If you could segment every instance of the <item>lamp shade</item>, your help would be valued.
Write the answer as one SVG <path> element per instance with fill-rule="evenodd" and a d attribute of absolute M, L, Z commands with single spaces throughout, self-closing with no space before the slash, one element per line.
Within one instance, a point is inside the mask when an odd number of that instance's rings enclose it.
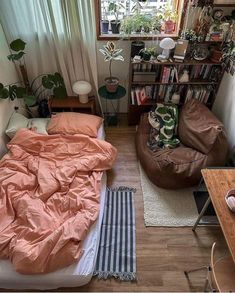
<path fill-rule="evenodd" d="M 175 43 L 173 39 L 169 38 L 165 38 L 161 40 L 159 46 L 163 49 L 167 49 L 169 50 L 174 48 L 175 47 Z"/>
<path fill-rule="evenodd" d="M 73 92 L 79 95 L 79 101 L 82 103 L 87 103 L 88 101 L 88 94 L 91 92 L 92 88 L 90 83 L 86 81 L 77 81 L 72 85 Z"/>

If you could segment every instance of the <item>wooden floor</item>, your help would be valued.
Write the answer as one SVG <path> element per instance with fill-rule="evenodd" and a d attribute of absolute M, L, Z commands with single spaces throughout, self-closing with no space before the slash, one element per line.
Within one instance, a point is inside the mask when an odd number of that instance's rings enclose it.
<path fill-rule="evenodd" d="M 138 281 L 133 283 L 127 282 L 121 282 L 113 279 L 105 281 L 95 278 L 86 286 L 71 290 L 78 291 L 122 291 L 120 292 L 129 291 L 156 291 L 160 292 L 173 291 L 202 291 L 205 278 L 205 271 L 192 273 L 190 278 L 191 284 L 186 279 L 183 271 L 189 269 L 199 267 L 208 263 L 212 243 L 216 241 L 220 250 L 224 250 L 226 246 L 223 235 L 219 227 L 199 227 L 195 235 L 190 228 L 161 228 L 157 227 L 145 228 L 144 221 L 143 201 L 137 159 L 135 149 L 135 127 L 122 126 L 106 128 L 106 140 L 113 144 L 118 150 L 118 158 L 112 170 L 108 172 L 108 186 L 116 187 L 125 185 L 136 188 L 135 199 L 136 221 L 137 245 L 137 267 Z"/>

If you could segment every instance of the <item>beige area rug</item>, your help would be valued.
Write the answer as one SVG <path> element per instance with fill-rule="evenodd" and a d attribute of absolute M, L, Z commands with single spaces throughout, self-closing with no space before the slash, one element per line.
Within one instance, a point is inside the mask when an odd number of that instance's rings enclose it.
<path fill-rule="evenodd" d="M 193 226 L 197 218 L 198 214 L 196 204 L 194 199 L 193 192 L 195 188 L 191 188 L 176 190 L 168 190 L 160 188 L 156 186 L 150 181 L 139 163 L 142 191 L 143 191 L 144 209 L 144 217 L 146 226 L 167 226 L 171 227 L 188 226 Z"/>

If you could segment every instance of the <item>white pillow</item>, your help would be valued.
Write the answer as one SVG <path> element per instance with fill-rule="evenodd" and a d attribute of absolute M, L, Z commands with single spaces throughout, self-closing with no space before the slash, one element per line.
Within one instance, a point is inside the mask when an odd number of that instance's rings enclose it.
<path fill-rule="evenodd" d="M 31 128 L 36 127 L 37 129 L 37 133 L 45 134 L 47 135 L 48 134 L 46 128 L 47 130 L 47 125 L 50 118 L 35 118 L 29 119 L 24 116 L 23 115 L 16 112 L 14 112 L 11 117 L 8 123 L 7 129 L 5 131 L 6 135 L 10 138 L 12 139 L 17 131 L 22 128 Z"/>
<path fill-rule="evenodd" d="M 51 118 L 31 118 L 33 119 L 29 119 L 28 126 L 28 128 L 31 128 L 36 127 L 37 129 L 37 133 L 46 134 L 46 135 L 48 134 L 46 128 L 47 130 L 47 125 L 50 119 Z"/>
<path fill-rule="evenodd" d="M 16 132 L 21 128 L 27 128 L 28 123 L 28 119 L 24 116 L 16 112 L 14 112 L 11 117 L 8 123 L 7 129 L 5 131 L 6 135 L 10 138 L 12 139 Z"/>

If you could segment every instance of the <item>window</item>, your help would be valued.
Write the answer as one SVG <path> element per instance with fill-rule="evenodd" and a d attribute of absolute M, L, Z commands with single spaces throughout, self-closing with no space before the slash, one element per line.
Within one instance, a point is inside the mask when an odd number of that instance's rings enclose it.
<path fill-rule="evenodd" d="M 149 38 L 155 36 L 163 37 L 168 36 L 177 36 L 179 31 L 181 18 L 181 12 L 183 9 L 183 0 L 96 0 L 97 28 L 97 33 L 98 39 L 132 38 Z"/>

